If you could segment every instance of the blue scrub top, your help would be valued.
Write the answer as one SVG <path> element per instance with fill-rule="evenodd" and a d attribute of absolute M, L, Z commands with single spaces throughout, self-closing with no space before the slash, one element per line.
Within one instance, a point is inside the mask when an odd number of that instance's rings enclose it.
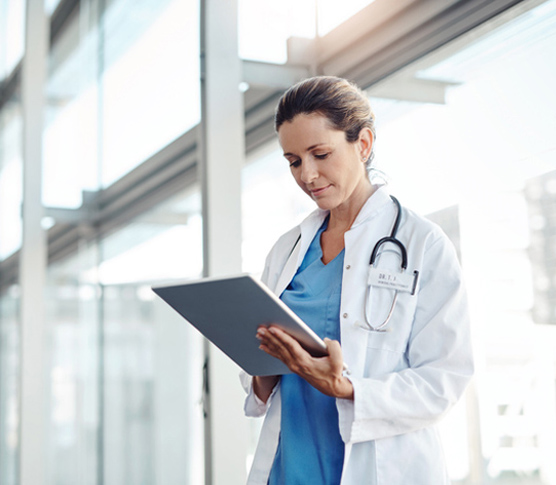
<path fill-rule="evenodd" d="M 344 445 L 339 434 L 339 421 L 335 398 L 324 395 L 297 375 L 289 374 L 281 377 L 281 427 L 279 443 L 269 478 L 269 485 L 291 485 L 312 483 L 326 485 L 336 485 L 340 482 L 344 458 Z M 340 326 L 339 317 L 344 249 L 326 265 L 322 262 L 322 252 L 320 244 L 320 236 L 327 226 L 327 219 L 315 236 L 296 275 L 280 298 L 322 338 L 340 340 Z"/>

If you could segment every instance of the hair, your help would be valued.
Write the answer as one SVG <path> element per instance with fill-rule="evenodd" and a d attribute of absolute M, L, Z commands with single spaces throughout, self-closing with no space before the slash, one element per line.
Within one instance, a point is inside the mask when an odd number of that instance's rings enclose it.
<path fill-rule="evenodd" d="M 370 129 L 373 135 L 373 142 L 371 152 L 365 163 L 367 171 L 371 171 L 371 164 L 374 157 L 374 142 L 376 138 L 375 117 L 372 111 L 367 97 L 358 86 L 342 78 L 331 76 L 318 76 L 303 80 L 289 88 L 282 96 L 278 103 L 275 114 L 275 127 L 276 133 L 285 122 L 291 122 L 298 114 L 311 114 L 316 113 L 325 116 L 333 128 L 344 132 L 348 142 L 353 143 L 358 140 L 361 130 L 366 127 Z"/>

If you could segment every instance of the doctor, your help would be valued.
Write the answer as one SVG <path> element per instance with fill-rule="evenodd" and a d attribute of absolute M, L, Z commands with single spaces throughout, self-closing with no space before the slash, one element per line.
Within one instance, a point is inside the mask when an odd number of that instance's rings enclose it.
<path fill-rule="evenodd" d="M 329 356 L 314 358 L 295 340 L 275 326 L 260 327 L 257 334 L 263 350 L 285 362 L 293 374 L 266 377 L 242 375 L 247 394 L 245 414 L 265 417 L 248 484 L 440 485 L 449 483 L 436 424 L 461 396 L 473 372 L 466 298 L 459 266 L 452 244 L 438 227 L 405 208 L 399 210 L 385 187 L 371 184 L 368 175 L 373 157 L 375 137 L 374 118 L 366 96 L 355 85 L 336 77 L 312 77 L 293 86 L 282 97 L 276 111 L 275 128 L 295 182 L 318 206 L 314 213 L 279 239 L 267 258 L 262 280 L 327 342 Z M 388 242 L 379 246 L 373 270 L 369 264 L 373 249 L 381 239 L 391 234 L 399 213 L 399 223 L 395 236 L 401 244 Z M 406 269 L 401 268 L 402 252 L 407 251 Z M 350 371 L 342 370 L 345 361 Z"/>

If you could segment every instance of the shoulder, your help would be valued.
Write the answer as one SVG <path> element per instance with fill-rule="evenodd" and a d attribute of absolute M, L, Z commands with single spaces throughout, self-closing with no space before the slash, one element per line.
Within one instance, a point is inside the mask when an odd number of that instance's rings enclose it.
<path fill-rule="evenodd" d="M 440 226 L 434 222 L 410 209 L 404 207 L 402 219 L 399 234 L 404 236 L 413 242 L 419 242 L 425 250 L 429 249 L 434 246 L 453 246 L 453 244 Z"/>
<path fill-rule="evenodd" d="M 282 270 L 288 259 L 294 250 L 298 245 L 302 245 L 302 234 L 306 240 L 309 233 L 316 227 L 320 226 L 324 217 L 324 211 L 317 209 L 310 214 L 299 224 L 295 226 L 278 238 L 266 258 L 265 269 L 263 273 L 263 281 L 267 284 L 273 285 L 274 280 Z"/>
<path fill-rule="evenodd" d="M 275 243 L 270 251 L 267 259 L 278 256 L 282 253 L 288 252 L 292 249 L 299 238 L 301 234 L 301 226 L 297 225 L 285 233 L 281 235 Z"/>
<path fill-rule="evenodd" d="M 285 252 L 286 257 L 290 255 L 291 251 L 298 241 L 302 233 L 305 235 L 310 230 L 320 226 L 327 212 L 317 209 L 312 212 L 300 223 L 296 225 L 280 236 L 273 246 L 269 253 L 269 257 L 278 256 Z"/>
<path fill-rule="evenodd" d="M 300 226 L 296 226 L 281 236 L 276 242 L 270 251 L 266 258 L 264 270 L 261 277 L 262 281 L 272 289 L 274 288 L 281 272 L 289 256 L 294 249 L 300 236 Z"/>

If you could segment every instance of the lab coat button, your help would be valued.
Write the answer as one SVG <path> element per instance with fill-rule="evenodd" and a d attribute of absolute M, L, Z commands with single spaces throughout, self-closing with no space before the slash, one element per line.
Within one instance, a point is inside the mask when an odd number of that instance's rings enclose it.
<path fill-rule="evenodd" d="M 343 316 L 343 318 L 347 318 L 348 317 L 348 313 L 344 313 Z"/>
<path fill-rule="evenodd" d="M 346 264 L 346 270 L 349 270 L 351 267 L 352 266 L 348 264 L 347 266 Z"/>

